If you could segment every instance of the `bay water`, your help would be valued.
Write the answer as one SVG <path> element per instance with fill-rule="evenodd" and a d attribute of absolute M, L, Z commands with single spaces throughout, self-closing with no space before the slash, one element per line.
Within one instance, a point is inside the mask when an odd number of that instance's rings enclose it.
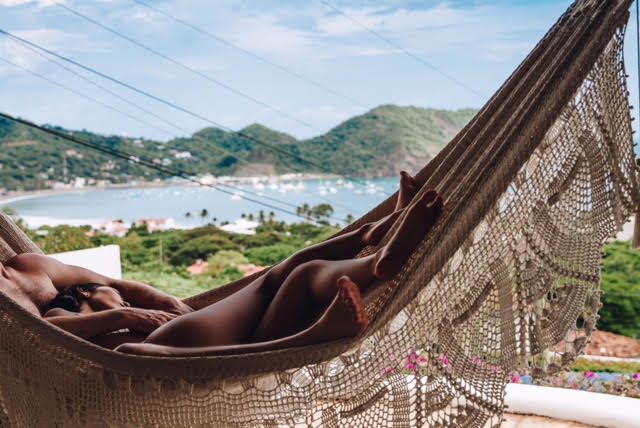
<path fill-rule="evenodd" d="M 321 204 L 330 204 L 334 210 L 329 222 L 343 224 L 349 214 L 357 219 L 397 190 L 398 177 L 387 178 L 343 180 L 333 179 L 275 182 L 262 182 L 235 184 L 231 187 L 218 186 L 229 193 L 223 193 L 212 188 L 203 186 L 177 185 L 160 187 L 118 188 L 112 189 L 89 188 L 85 190 L 4 201 L 0 205 L 11 207 L 33 228 L 48 225 L 68 224 L 73 225 L 91 225 L 96 228 L 107 221 L 119 219 L 128 224 L 139 219 L 173 219 L 177 227 L 184 228 L 194 227 L 211 222 L 215 217 L 217 225 L 223 221 L 232 222 L 241 218 L 242 214 L 252 214 L 257 218 L 261 209 L 267 218 L 272 210 L 276 220 L 292 223 L 304 220 L 295 215 L 297 207 L 306 203 L 310 206 Z M 247 199 L 259 201 L 271 206 L 263 206 Z M 206 217 L 201 216 L 203 209 L 208 213 Z"/>

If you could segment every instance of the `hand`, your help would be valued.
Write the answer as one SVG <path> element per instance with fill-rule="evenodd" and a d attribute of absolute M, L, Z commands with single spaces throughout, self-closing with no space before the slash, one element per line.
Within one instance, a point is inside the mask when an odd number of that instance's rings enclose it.
<path fill-rule="evenodd" d="M 167 312 L 159 310 L 135 308 L 124 308 L 123 310 L 128 319 L 127 323 L 130 330 L 137 332 L 148 334 L 152 332 L 161 326 L 170 321 L 178 316 L 177 314 Z"/>
<path fill-rule="evenodd" d="M 167 297 L 162 303 L 159 307 L 163 310 L 170 313 L 178 315 L 182 315 L 194 312 L 194 309 L 184 303 L 180 300 L 174 297 Z"/>

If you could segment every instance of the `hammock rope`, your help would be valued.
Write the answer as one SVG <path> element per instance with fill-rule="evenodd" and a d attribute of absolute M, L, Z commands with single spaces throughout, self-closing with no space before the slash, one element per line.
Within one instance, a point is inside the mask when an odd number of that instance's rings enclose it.
<path fill-rule="evenodd" d="M 30 314 L 0 292 L 0 419 L 10 425 L 89 426 L 105 422 L 114 426 L 329 426 L 396 427 L 501 425 L 505 387 L 513 370 L 529 369 L 534 377 L 546 376 L 571 364 L 587 345 L 600 309 L 600 270 L 602 245 L 616 233 L 640 203 L 640 188 L 634 158 L 630 112 L 622 52 L 624 32 L 632 0 L 580 0 L 573 4 L 482 110 L 445 149 L 417 175 L 423 189 L 436 188 L 446 198 L 442 216 L 394 280 L 373 284 L 362 297 L 372 322 L 363 336 L 323 344 L 251 354 L 189 358 L 163 358 L 123 355 L 105 350 L 60 330 Z M 0 246 L 3 261 L 17 252 L 35 250 L 6 218 L 0 225 L 6 245 Z M 198 309 L 244 287 L 259 274 L 185 300 Z M 341 233 L 384 216 L 393 209 L 393 196 Z"/>

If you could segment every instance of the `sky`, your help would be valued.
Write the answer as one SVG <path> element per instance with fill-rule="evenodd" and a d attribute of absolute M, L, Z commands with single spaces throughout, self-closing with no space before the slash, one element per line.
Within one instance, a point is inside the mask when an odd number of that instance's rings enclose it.
<path fill-rule="evenodd" d="M 384 104 L 450 109 L 481 108 L 570 4 L 569 0 L 305 0 L 143 0 L 148 4 L 209 34 L 200 33 L 132 0 L 100 0 L 86 1 L 56 0 L 0 0 L 0 28 L 197 114 L 196 118 L 123 88 L 74 67 L 76 71 L 129 101 L 118 99 L 0 34 L 0 57 L 103 103 L 91 101 L 0 60 L 0 111 L 34 121 L 102 133 L 163 140 L 186 135 L 213 124 L 235 131 L 256 122 L 302 139 L 322 134 L 347 119 Z M 638 104 L 634 7 L 625 49 L 633 104 Z M 80 17 L 65 7 L 87 16 L 172 60 L 161 58 Z M 357 24 L 335 10 L 357 20 Z M 178 61 L 193 72 L 170 61 Z M 105 104 L 126 114 L 110 110 Z"/>

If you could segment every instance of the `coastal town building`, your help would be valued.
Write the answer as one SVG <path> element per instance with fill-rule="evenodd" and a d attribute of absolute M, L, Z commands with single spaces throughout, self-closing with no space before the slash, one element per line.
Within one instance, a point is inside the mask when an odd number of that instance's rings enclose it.
<path fill-rule="evenodd" d="M 107 221 L 100 226 L 100 230 L 107 234 L 116 236 L 120 237 L 124 237 L 127 233 L 130 228 L 120 221 Z"/>
<path fill-rule="evenodd" d="M 172 217 L 167 219 L 140 219 L 135 221 L 135 226 L 137 227 L 146 226 L 149 232 L 162 231 L 168 230 L 174 228 L 175 228 L 175 221 Z"/>

